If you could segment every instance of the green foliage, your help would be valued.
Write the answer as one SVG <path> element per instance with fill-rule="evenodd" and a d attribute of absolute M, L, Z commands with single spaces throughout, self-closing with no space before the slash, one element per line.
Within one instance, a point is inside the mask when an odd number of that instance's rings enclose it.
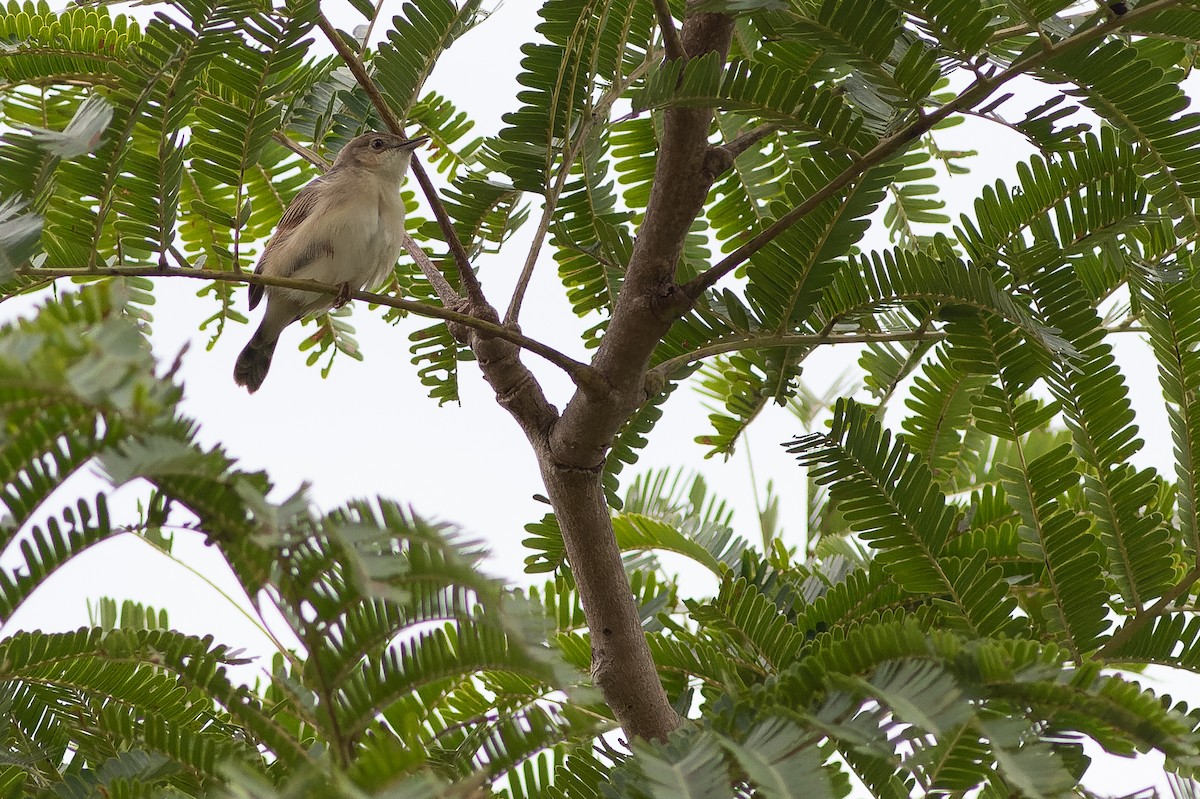
<path fill-rule="evenodd" d="M 226 271 L 249 268 L 289 202 L 356 133 L 384 126 L 378 96 L 411 133 L 426 134 L 443 206 L 470 259 L 502 252 L 513 266 L 545 250 L 590 349 L 602 342 L 640 242 L 665 129 L 696 109 L 712 109 L 707 149 L 691 166 L 712 179 L 700 216 L 677 221 L 676 282 L 683 285 L 762 235 L 770 238 L 676 319 L 651 356 L 645 403 L 630 412 L 603 465 L 603 486 L 639 616 L 670 702 L 689 720 L 670 741 L 615 743 L 613 712 L 582 684 L 594 643 L 555 515 L 527 525 L 527 569 L 547 582 L 517 592 L 482 574 L 480 545 L 389 499 L 317 510 L 302 492 L 280 502 L 267 475 L 243 472 L 221 447 L 200 447 L 196 423 L 180 416 L 174 375 L 159 379 L 147 343 L 151 281 L 130 277 L 62 292 L 27 319 L 0 326 L 0 621 L 7 622 L 70 558 L 119 535 L 137 535 L 171 558 L 171 535 L 201 535 L 223 555 L 248 597 L 279 607 L 287 633 L 261 681 L 245 686 L 232 675 L 243 658 L 212 639 L 174 633 L 161 610 L 105 598 L 92 605 L 92 627 L 61 634 L 6 629 L 0 644 L 0 796 L 466 797 L 848 796 L 855 784 L 878 796 L 1077 796 L 1088 741 L 1115 755 L 1157 751 L 1182 775 L 1200 763 L 1195 712 L 1132 677 L 1147 664 L 1200 671 L 1200 627 L 1193 615 L 1200 535 L 1200 279 L 1197 268 L 1200 127 L 1184 87 L 1200 38 L 1195 8 L 1169 1 L 1079 12 L 1063 0 L 995 4 L 962 0 L 713 0 L 666 3 L 677 19 L 704 12 L 735 17 L 730 51 L 669 60 L 655 4 L 641 0 L 544 0 L 500 133 L 479 139 L 460 101 L 425 88 L 443 52 L 473 41 L 488 12 L 477 0 L 410 0 L 389 21 L 375 2 L 351 0 L 373 36 L 339 34 L 378 86 L 369 93 L 340 58 L 316 53 L 321 7 L 310 0 L 182 0 L 138 24 L 126 9 L 9 1 L 0 18 L 0 300 L 46 288 L 50 269 L 193 266 Z M 769 503 L 761 521 L 764 552 L 703 480 L 672 470 L 628 477 L 674 392 L 686 383 L 709 401 L 711 429 L 694 431 L 708 453 L 728 456 L 772 403 L 797 413 L 797 482 L 779 489 L 810 507 L 803 554 L 780 543 Z M 941 189 L 976 153 L 946 150 L 943 131 L 968 117 L 1020 136 L 1037 150 L 950 223 Z M 1155 469 L 1133 464 L 1143 448 L 1130 385 L 1112 343 L 1135 329 L 1148 337 L 1172 435 L 1171 463 Z M 458 364 L 474 356 L 439 323 L 408 331 L 419 378 L 438 402 L 458 400 Z M 806 382 L 807 359 L 822 346 L 857 341 L 867 398 L 819 397 Z M 302 350 L 328 374 L 338 355 L 362 358 L 345 310 L 313 320 Z M 408 230 L 454 287 L 461 279 L 440 226 L 421 218 L 414 189 L 405 189 Z M 231 281 L 203 286 L 210 344 L 243 316 Z M 72 495 L 71 476 L 90 468 L 142 498 L 136 518 L 124 518 L 107 494 Z M 384 291 L 439 304 L 425 275 L 405 259 Z M 706 594 L 673 574 L 680 560 L 702 567 L 718 587 Z M 511 250 L 531 212 L 539 215 L 529 256 Z"/>
<path fill-rule="evenodd" d="M 169 542 L 158 532 L 164 524 L 201 530 L 228 560 L 248 596 L 266 595 L 281 612 L 296 646 L 279 645 L 269 684 L 253 688 L 233 682 L 225 668 L 246 662 L 221 645 L 168 630 L 164 614 L 101 600 L 95 627 L 68 634 L 17 633 L 0 642 L 0 698 L 6 721 L 0 735 L 19 783 L 90 795 L 119 780 L 143 790 L 195 795 L 225 784 L 227 769 L 236 766 L 239 780 L 307 780 L 316 773 L 371 789 L 418 773 L 452 780 L 473 775 L 479 759 L 490 764 L 487 777 L 498 781 L 530 755 L 587 737 L 592 725 L 569 703 L 544 703 L 553 691 L 574 693 L 578 677 L 544 642 L 547 633 L 540 606 L 517 600 L 477 569 L 481 550 L 454 530 L 427 522 L 394 502 L 359 502 L 318 515 L 302 493 L 274 505 L 264 476 L 240 472 L 220 449 L 203 450 L 194 442 L 195 426 L 175 414 L 180 389 L 156 378 L 148 346 L 121 294 L 100 285 L 45 306 L 34 319 L 0 328 L 0 366 L 8 394 L 1 448 L 16 471 L 7 476 L 5 547 L 21 561 L 0 579 L 4 620 L 63 563 L 89 546 L 116 535 L 140 535 L 170 558 Z M 76 503 L 40 522 L 34 516 L 75 471 L 98 460 L 114 486 L 144 479 L 149 492 L 143 520 L 130 526 L 112 519 L 103 495 Z M 331 760 L 318 767 L 312 745 L 328 748 Z"/>

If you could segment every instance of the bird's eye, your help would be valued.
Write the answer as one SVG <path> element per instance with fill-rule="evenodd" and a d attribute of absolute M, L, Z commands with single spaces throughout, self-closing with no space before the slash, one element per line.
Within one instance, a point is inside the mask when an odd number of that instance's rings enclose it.
<path fill-rule="evenodd" d="M 383 139 L 379 138 L 376 138 L 371 141 L 371 148 L 377 151 L 383 149 L 385 143 Z"/>

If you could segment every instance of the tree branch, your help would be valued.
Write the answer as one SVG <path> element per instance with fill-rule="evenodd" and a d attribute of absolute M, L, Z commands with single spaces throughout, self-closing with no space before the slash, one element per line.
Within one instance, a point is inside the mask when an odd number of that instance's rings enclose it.
<path fill-rule="evenodd" d="M 563 370 L 581 387 L 596 385 L 599 377 L 593 368 L 517 331 L 494 322 L 450 309 L 415 301 L 364 291 L 354 291 L 349 294 L 350 298 L 372 304 L 399 309 L 423 317 L 438 319 L 469 328 L 489 338 L 500 339 L 536 354 Z M 341 287 L 312 280 L 278 277 L 252 273 L 158 266 L 115 266 L 88 268 L 46 268 L 22 267 L 15 270 L 18 276 L 39 279 L 125 277 L 131 276 L 152 277 L 178 277 L 279 287 L 321 294 L 338 295 Z"/>
<path fill-rule="evenodd" d="M 616 82 L 597 102 L 590 119 L 586 120 L 573 139 L 571 147 L 563 158 L 555 184 L 545 197 L 542 215 L 504 318 L 506 324 L 517 324 L 522 306 L 537 260 L 560 196 L 570 175 L 570 168 L 578 157 L 596 121 L 606 117 L 612 106 L 649 68 L 656 53 L 652 48 L 647 51 L 645 60 L 622 81 Z"/>
<path fill-rule="evenodd" d="M 312 165 L 323 171 L 327 171 L 330 166 L 328 161 L 310 149 L 296 142 L 281 131 L 277 130 L 273 132 L 272 137 L 275 141 L 296 154 Z"/>
<path fill-rule="evenodd" d="M 773 123 L 768 123 L 756 127 L 738 136 L 731 141 L 717 148 L 725 151 L 730 157 L 731 161 L 767 136 L 779 129 L 780 125 Z"/>
<path fill-rule="evenodd" d="M 1191 569 L 1182 579 L 1149 608 L 1140 610 L 1108 639 L 1094 654 L 1094 658 L 1099 659 L 1109 658 L 1133 637 L 1145 625 L 1162 614 L 1170 603 L 1182 596 L 1200 579 L 1200 563 Z"/>
<path fill-rule="evenodd" d="M 601 397 L 577 392 L 568 404 L 552 435 L 552 446 L 558 462 L 578 468 L 599 468 L 617 430 L 646 397 L 643 385 L 651 352 L 676 318 L 693 302 L 675 284 L 675 274 L 689 229 L 703 209 L 709 189 L 717 176 L 709 150 L 708 133 L 713 115 L 713 108 L 669 107 L 664 110 L 662 131 L 650 196 L 606 334 L 602 339 L 591 364 L 606 377 L 612 389 Z M 685 19 L 682 33 L 685 49 L 693 58 L 714 51 L 724 60 L 731 42 L 733 19 L 722 14 L 692 13 Z"/>
<path fill-rule="evenodd" d="M 981 76 L 953 100 L 928 113 L 922 114 L 914 121 L 882 140 L 873 148 L 832 180 L 747 242 L 683 287 L 683 292 L 693 301 L 784 231 L 865 172 L 900 152 L 911 142 L 954 113 L 977 104 L 1010 80 L 1083 43 L 1105 35 L 1142 16 L 1152 14 L 1178 4 L 1180 0 L 1155 0 L 1132 9 L 1124 15 L 1079 32 L 1054 44 L 1042 48 L 993 76 Z"/>
<path fill-rule="evenodd" d="M 460 281 L 467 293 L 467 298 L 475 305 L 485 305 L 486 300 L 466 252 L 432 182 L 420 161 L 414 158 L 410 167 L 428 201 L 458 267 Z M 350 46 L 322 12 L 318 12 L 317 23 L 366 94 L 390 131 L 399 135 L 404 135 L 404 129 L 357 54 Z"/>
<path fill-rule="evenodd" d="M 462 300 L 440 271 L 436 268 L 423 249 L 405 232 L 402 238 L 402 243 L 405 249 L 429 282 L 444 306 L 449 308 L 453 307 Z"/>
<path fill-rule="evenodd" d="M 767 336 L 746 336 L 721 340 L 662 362 L 648 372 L 648 376 L 667 379 L 679 368 L 703 359 L 726 353 L 754 349 L 768 349 L 782 347 L 813 347 L 826 345 L 879 343 L 909 341 L 939 341 L 945 338 L 945 331 L 917 329 L 892 332 L 837 334 L 826 333 L 773 335 Z"/>
<path fill-rule="evenodd" d="M 688 56 L 673 19 L 667 0 L 652 0 L 659 26 L 662 32 L 667 61 L 672 61 L 681 59 L 686 61 Z"/>
<path fill-rule="evenodd" d="M 604 456 L 621 424 L 645 398 L 644 383 L 650 353 L 684 307 L 673 280 L 685 237 L 702 208 L 715 176 L 710 164 L 707 136 L 713 109 L 675 107 L 664 110 L 662 135 L 649 202 L 607 330 L 592 363 L 607 383 L 604 391 L 577 390 L 559 419 L 552 424 L 537 456 L 543 479 L 562 531 L 564 545 L 584 609 L 592 645 L 592 676 L 628 736 L 663 740 L 682 723 L 663 690 L 617 546 L 602 483 Z M 712 51 L 726 58 L 733 28 L 732 18 L 721 14 L 690 13 L 683 22 L 682 51 L 697 56 Z"/>
<path fill-rule="evenodd" d="M 677 369 L 703 359 L 730 352 L 788 347 L 813 347 L 829 345 L 862 344 L 914 341 L 943 341 L 947 335 L 942 329 L 929 329 L 925 326 L 916 329 L 887 332 L 873 332 L 838 334 L 829 329 L 817 333 L 805 334 L 777 334 L 762 336 L 749 335 L 723 339 L 661 362 L 647 372 L 648 383 L 660 383 L 669 379 Z M 1101 328 L 1108 334 L 1145 332 L 1144 328 L 1136 324 L 1138 317 L 1129 317 L 1120 322 Z"/>

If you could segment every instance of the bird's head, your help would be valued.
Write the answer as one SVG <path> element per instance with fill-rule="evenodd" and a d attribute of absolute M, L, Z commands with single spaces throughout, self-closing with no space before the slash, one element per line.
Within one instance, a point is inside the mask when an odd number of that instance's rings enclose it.
<path fill-rule="evenodd" d="M 346 144 L 339 153 L 335 162 L 334 167 L 352 167 L 369 170 L 374 173 L 391 177 L 398 181 L 402 179 L 409 166 L 413 151 L 427 140 L 427 135 L 409 139 L 391 133 L 369 132 L 356 137 Z"/>

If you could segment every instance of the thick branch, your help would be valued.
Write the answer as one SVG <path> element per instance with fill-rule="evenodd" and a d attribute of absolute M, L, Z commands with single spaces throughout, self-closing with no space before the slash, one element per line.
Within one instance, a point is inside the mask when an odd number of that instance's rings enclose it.
<path fill-rule="evenodd" d="M 702 108 L 669 108 L 664 112 L 663 135 L 647 210 L 608 329 L 592 363 L 607 382 L 607 392 L 576 391 L 562 417 L 553 426 L 538 459 L 549 496 L 557 516 L 591 634 L 593 677 L 628 736 L 663 739 L 681 724 L 662 687 L 620 557 L 602 485 L 604 455 L 620 425 L 643 399 L 642 386 L 649 354 L 681 310 L 673 278 L 686 234 L 702 208 L 715 174 L 709 162 L 707 135 L 713 112 Z M 681 50 L 696 57 L 708 52 L 728 53 L 733 20 L 718 14 L 691 14 L 684 20 Z"/>
<path fill-rule="evenodd" d="M 577 392 L 564 411 L 551 439 L 554 456 L 563 466 L 590 469 L 601 465 L 615 433 L 644 398 L 642 385 L 651 352 L 672 323 L 690 304 L 690 299 L 679 291 L 674 279 L 686 235 L 704 206 L 708 191 L 719 172 L 711 157 L 707 134 L 714 113 L 711 108 L 668 107 L 663 113 L 663 129 L 648 205 L 609 324 L 592 364 L 605 376 L 613 390 L 599 397 Z M 692 58 L 716 51 L 723 59 L 729 50 L 733 19 L 720 14 L 694 13 L 685 18 L 682 33 L 684 49 Z"/>
<path fill-rule="evenodd" d="M 459 273 L 460 280 L 472 304 L 480 305 L 486 303 L 481 287 L 470 264 L 470 260 L 445 209 L 435 188 L 422 164 L 414 158 L 410 168 L 421 187 L 454 257 Z M 403 127 L 358 56 L 323 13 L 318 13 L 317 23 L 364 91 L 390 131 L 399 135 L 404 135 Z"/>
<path fill-rule="evenodd" d="M 537 354 L 564 371 L 580 386 L 596 385 L 598 377 L 592 368 L 540 342 L 490 320 L 429 304 L 365 291 L 352 291 L 349 298 L 377 305 L 399 309 L 419 316 L 438 319 L 468 328 L 487 338 L 498 339 Z M 280 287 L 322 294 L 339 295 L 341 287 L 312 280 L 277 277 L 253 273 L 156 266 L 126 266 L 86 268 L 17 268 L 16 275 L 33 279 L 125 277 L 130 276 L 153 277 L 179 277 Z"/>
<path fill-rule="evenodd" d="M 591 675 L 627 735 L 660 740 L 678 727 L 681 721 L 667 700 L 652 659 L 612 527 L 611 516 L 602 486 L 602 470 L 564 469 L 539 456 L 544 483 L 561 528 L 567 556 L 585 614 L 591 641 Z"/>
<path fill-rule="evenodd" d="M 684 294 L 693 300 L 743 263 L 764 246 L 865 172 L 902 151 L 911 142 L 951 115 L 976 105 L 1010 80 L 1083 43 L 1105 35 L 1144 15 L 1156 13 L 1177 4 L 1180 0 L 1158 0 L 1141 5 L 1125 14 L 1040 49 L 993 76 L 981 76 L 952 101 L 926 114 L 879 142 L 873 149 L 857 160 L 831 181 L 756 236 L 684 286 Z"/>

